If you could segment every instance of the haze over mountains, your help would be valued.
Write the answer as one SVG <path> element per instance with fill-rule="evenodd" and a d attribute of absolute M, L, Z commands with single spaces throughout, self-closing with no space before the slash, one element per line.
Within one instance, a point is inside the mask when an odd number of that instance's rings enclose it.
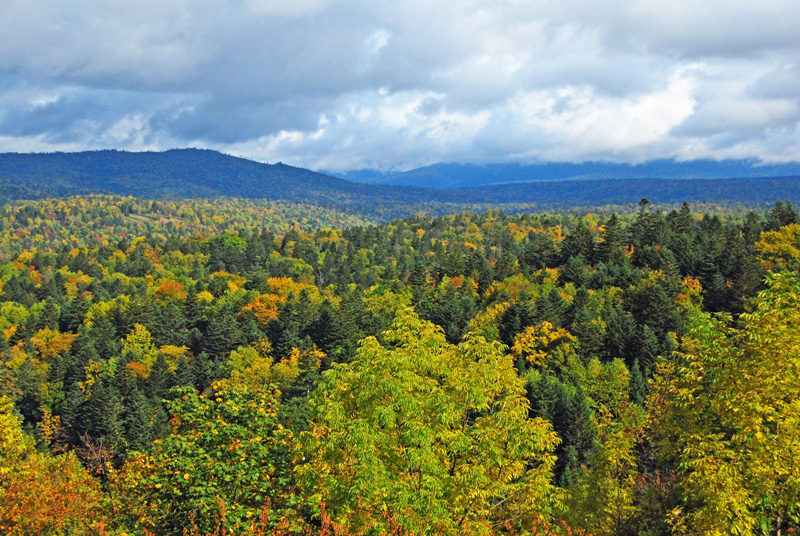
<path fill-rule="evenodd" d="M 27 199 L 92 193 L 129 195 L 153 199 L 236 197 L 300 202 L 385 218 L 410 214 L 423 210 L 439 213 L 504 204 L 527 204 L 526 210 L 593 205 L 635 203 L 645 196 L 653 202 L 709 201 L 772 202 L 778 199 L 800 199 L 800 164 L 758 166 L 754 161 L 692 162 L 657 161 L 640 166 L 597 163 L 575 164 L 544 164 L 539 166 L 440 164 L 395 175 L 371 176 L 363 172 L 344 175 L 358 182 L 282 164 L 266 164 L 227 155 L 212 150 L 176 149 L 163 152 L 92 151 L 76 153 L 0 154 L 0 200 Z"/>
<path fill-rule="evenodd" d="M 661 159 L 638 164 L 599 162 L 570 163 L 566 162 L 552 162 L 528 165 L 514 164 L 483 164 L 439 163 L 402 172 L 383 172 L 376 170 L 363 170 L 331 174 L 338 177 L 358 182 L 374 184 L 388 184 L 440 188 L 446 189 L 523 182 L 562 180 L 631 179 L 700 179 L 775 177 L 800 176 L 800 163 L 763 164 L 755 160 L 707 160 L 677 161 L 673 159 Z"/>

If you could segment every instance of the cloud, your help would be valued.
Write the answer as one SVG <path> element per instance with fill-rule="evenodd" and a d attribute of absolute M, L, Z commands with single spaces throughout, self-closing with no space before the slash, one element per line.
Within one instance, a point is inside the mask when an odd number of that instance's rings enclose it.
<path fill-rule="evenodd" d="M 605 159 L 635 161 L 658 157 L 758 158 L 765 160 L 797 159 L 800 96 L 800 37 L 793 22 L 800 19 L 800 4 L 789 0 L 726 0 L 654 2 L 564 0 L 560 2 L 421 0 L 188 0 L 127 2 L 7 0 L 0 24 L 0 150 L 55 150 L 109 147 L 128 149 L 203 146 L 264 160 L 335 170 L 369 167 L 399 169 L 440 161 L 505 161 Z"/>

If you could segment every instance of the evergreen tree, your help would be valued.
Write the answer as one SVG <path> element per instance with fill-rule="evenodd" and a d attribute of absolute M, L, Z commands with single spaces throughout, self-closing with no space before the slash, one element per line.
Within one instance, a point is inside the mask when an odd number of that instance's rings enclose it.
<path fill-rule="evenodd" d="M 602 354 L 604 334 L 602 328 L 593 322 L 593 318 L 587 306 L 583 305 L 574 314 L 574 319 L 569 329 L 570 333 L 576 337 L 579 343 L 577 350 L 578 354 L 586 361 L 593 357 L 598 357 Z"/>
<path fill-rule="evenodd" d="M 629 388 L 631 400 L 643 407 L 649 391 L 645 378 L 639 366 L 639 362 L 637 358 L 630 370 L 630 386 Z"/>
<path fill-rule="evenodd" d="M 208 327 L 205 336 L 203 346 L 204 350 L 212 360 L 219 362 L 226 359 L 232 350 L 244 343 L 243 335 L 233 312 L 227 308 L 223 308 L 209 320 Z"/>
<path fill-rule="evenodd" d="M 755 242 L 759 240 L 762 231 L 762 227 L 756 215 L 752 210 L 747 215 L 742 229 L 743 239 L 747 245 L 752 246 Z"/>
<path fill-rule="evenodd" d="M 618 357 L 625 359 L 626 363 L 635 355 L 636 333 L 636 325 L 633 316 L 626 311 L 619 309 L 613 309 L 611 313 L 607 317 L 607 323 L 605 337 L 605 350 L 607 357 L 612 358 Z"/>
<path fill-rule="evenodd" d="M 733 304 L 731 293 L 726 280 L 719 271 L 715 271 L 710 279 L 707 283 L 705 289 L 703 302 L 707 311 L 712 312 L 730 311 Z"/>
<path fill-rule="evenodd" d="M 582 286 L 584 283 L 584 274 L 586 263 L 585 257 L 581 254 L 578 254 L 568 258 L 562 270 L 562 277 L 564 282 L 571 282 L 578 286 Z"/>
<path fill-rule="evenodd" d="M 145 395 L 139 389 L 135 389 L 130 396 L 125 399 L 125 411 L 124 415 L 125 425 L 125 437 L 129 449 L 138 451 L 142 451 L 149 447 L 153 439 L 151 421 L 152 406 Z"/>
<path fill-rule="evenodd" d="M 64 430 L 67 441 L 72 446 L 80 444 L 79 434 L 81 433 L 80 423 L 81 409 L 81 405 L 84 401 L 84 394 L 77 383 L 78 382 L 73 381 L 69 382 L 65 382 L 63 386 L 64 392 L 64 402 L 59 417 Z"/>
<path fill-rule="evenodd" d="M 76 332 L 81 324 L 82 324 L 91 304 L 89 299 L 80 292 L 76 297 L 67 303 L 65 307 L 61 310 L 59 325 L 61 331 L 68 332 Z"/>
<path fill-rule="evenodd" d="M 175 382 L 176 386 L 194 386 L 194 380 L 192 366 L 186 356 L 182 355 L 178 360 L 175 371 Z"/>
<path fill-rule="evenodd" d="M 768 214 L 765 226 L 765 230 L 769 230 L 773 231 L 790 224 L 798 222 L 798 214 L 794 209 L 791 201 L 783 202 L 778 200 Z"/>
<path fill-rule="evenodd" d="M 527 386 L 527 395 L 530 402 L 530 416 L 543 418 L 551 422 L 561 441 L 555 452 L 557 459 L 554 469 L 554 476 L 559 485 L 567 487 L 572 484 L 581 465 L 586 463 L 587 457 L 593 447 L 596 434 L 596 428 L 592 419 L 592 413 L 586 397 L 582 390 L 578 390 L 571 394 L 569 388 L 556 378 L 543 374 Z"/>
<path fill-rule="evenodd" d="M 17 368 L 14 372 L 14 383 L 20 394 L 16 402 L 16 406 L 23 419 L 23 424 L 30 425 L 38 423 L 41 419 L 40 396 L 40 385 L 44 382 L 41 374 L 30 358 L 26 358 Z"/>
<path fill-rule="evenodd" d="M 640 372 L 645 379 L 651 377 L 655 369 L 656 361 L 661 352 L 661 346 L 655 333 L 647 324 L 640 327 L 640 333 L 637 342 L 637 353 L 633 356 L 627 356 L 626 364 L 632 372 L 634 365 L 638 367 Z"/>
<path fill-rule="evenodd" d="M 515 336 L 526 328 L 534 323 L 534 319 L 539 317 L 531 309 L 527 302 L 521 300 L 512 304 L 502 316 L 499 325 L 499 333 L 501 342 L 509 347 L 513 345 Z"/>
<path fill-rule="evenodd" d="M 48 328 L 54 330 L 59 330 L 59 319 L 61 315 L 61 309 L 54 299 L 49 298 L 44 302 L 44 306 L 38 315 L 32 315 L 34 322 L 30 329 L 32 334 L 41 329 Z"/>
<path fill-rule="evenodd" d="M 612 213 L 603 225 L 603 229 L 601 233 L 601 241 L 597 244 L 596 251 L 596 262 L 608 262 L 612 259 L 614 252 L 624 243 L 624 232 L 621 226 L 621 222 L 615 213 Z"/>
<path fill-rule="evenodd" d="M 118 333 L 108 316 L 100 314 L 96 316 L 93 320 L 90 332 L 93 344 L 99 356 L 106 360 L 115 355 L 121 350 L 121 346 Z"/>
<path fill-rule="evenodd" d="M 107 445 L 114 449 L 118 448 L 123 437 L 123 407 L 119 396 L 114 386 L 104 379 L 97 379 L 89 389 L 89 394 L 85 401 L 79 408 L 79 413 L 77 419 L 79 429 L 81 435 L 85 434 L 96 440 L 101 440 Z"/>
<path fill-rule="evenodd" d="M 561 245 L 561 264 L 566 263 L 570 258 L 581 254 L 585 260 L 594 258 L 594 252 L 595 244 L 593 235 L 583 222 L 580 222 L 564 239 Z"/>
<path fill-rule="evenodd" d="M 341 325 L 336 320 L 337 314 L 330 301 L 326 299 L 319 308 L 318 316 L 311 324 L 309 330 L 309 334 L 314 342 L 328 355 L 332 355 L 340 341 L 344 339 L 345 335 L 340 329 Z M 271 336 L 269 340 L 274 340 Z"/>
<path fill-rule="evenodd" d="M 183 346 L 188 344 L 188 332 L 186 318 L 181 307 L 172 302 L 168 302 L 167 304 L 159 308 L 157 314 L 157 321 L 153 324 L 151 333 L 153 342 L 156 346 L 170 345 L 179 346 Z"/>
<path fill-rule="evenodd" d="M 556 327 L 561 327 L 561 319 L 559 316 L 559 310 L 552 300 L 549 294 L 543 294 L 537 298 L 534 304 L 534 313 L 535 323 L 549 322 Z"/>
<path fill-rule="evenodd" d="M 186 299 L 184 301 L 184 313 L 186 320 L 187 329 L 196 328 L 203 318 L 204 314 L 204 308 L 198 299 L 198 290 L 196 286 L 193 285 L 188 287 Z"/>
<path fill-rule="evenodd" d="M 159 353 L 147 379 L 147 395 L 155 402 L 159 401 L 165 397 L 169 389 L 175 385 L 175 379 L 163 354 Z"/>
<path fill-rule="evenodd" d="M 204 392 L 210 386 L 212 382 L 217 376 L 217 365 L 206 352 L 200 352 L 191 363 L 191 376 L 193 379 L 195 389 L 200 392 Z"/>
<path fill-rule="evenodd" d="M 407 285 L 411 288 L 414 303 L 419 302 L 423 295 L 429 288 L 426 271 L 421 263 L 416 263 L 413 268 L 409 276 Z"/>
<path fill-rule="evenodd" d="M 658 336 L 662 336 L 669 331 L 674 331 L 678 328 L 677 314 L 673 303 L 664 288 L 663 283 L 652 279 L 644 279 L 637 285 L 625 291 L 624 298 L 625 307 L 633 316 L 639 324 L 646 324 L 654 330 Z"/>
<path fill-rule="evenodd" d="M 688 235 L 692 233 L 694 222 L 689 204 L 684 200 L 679 211 L 674 211 L 670 213 L 667 218 L 667 222 L 671 232 L 680 235 Z"/>

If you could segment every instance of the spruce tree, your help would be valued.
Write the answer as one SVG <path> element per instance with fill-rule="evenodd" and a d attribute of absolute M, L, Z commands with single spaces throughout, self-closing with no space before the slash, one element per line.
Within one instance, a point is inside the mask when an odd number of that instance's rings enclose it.
<path fill-rule="evenodd" d="M 585 257 L 581 254 L 578 254 L 567 259 L 565 264 L 561 271 L 563 282 L 571 282 L 578 286 L 582 286 L 584 283 L 584 274 L 586 263 Z"/>
<path fill-rule="evenodd" d="M 193 379 L 195 389 L 200 392 L 204 392 L 211 384 L 213 380 L 217 377 L 216 373 L 218 368 L 214 362 L 206 352 L 200 352 L 191 363 L 191 376 Z"/>
<path fill-rule="evenodd" d="M 152 441 L 152 430 L 151 419 L 152 407 L 146 396 L 139 389 L 135 389 L 125 401 L 125 412 L 124 416 L 125 424 L 125 437 L 129 450 L 141 451 L 148 447 Z"/>
<path fill-rule="evenodd" d="M 93 343 L 99 356 L 106 360 L 117 354 L 121 349 L 121 345 L 118 334 L 114 325 L 107 315 L 101 314 L 94 318 L 90 332 Z"/>
<path fill-rule="evenodd" d="M 147 379 L 147 394 L 153 402 L 158 402 L 166 396 L 168 390 L 175 385 L 175 379 L 163 354 L 159 353 Z"/>
<path fill-rule="evenodd" d="M 61 331 L 68 332 L 76 332 L 83 322 L 91 304 L 89 299 L 80 292 L 76 297 L 68 302 L 65 307 L 61 310 L 59 325 Z"/>
<path fill-rule="evenodd" d="M 177 362 L 175 372 L 175 382 L 176 386 L 194 386 L 194 380 L 192 367 L 187 357 L 182 355 Z"/>
<path fill-rule="evenodd" d="M 84 403 L 79 407 L 78 424 L 81 432 L 96 440 L 101 440 L 113 449 L 119 446 L 124 432 L 123 407 L 119 395 L 113 385 L 105 379 L 98 378 L 89 389 L 89 394 Z"/>
<path fill-rule="evenodd" d="M 218 362 L 226 360 L 231 351 L 244 343 L 243 335 L 233 312 L 228 308 L 224 308 L 210 319 L 203 343 L 203 349 L 211 359 Z"/>
<path fill-rule="evenodd" d="M 183 346 L 188 344 L 188 334 L 186 318 L 181 307 L 172 302 L 169 302 L 158 309 L 156 319 L 152 327 L 151 333 L 153 342 L 156 346 L 170 345 L 179 346 Z"/>
<path fill-rule="evenodd" d="M 647 383 L 640 369 L 638 359 L 636 359 L 630 371 L 630 380 L 629 385 L 630 399 L 637 404 L 643 407 L 648 393 Z"/>
<path fill-rule="evenodd" d="M 581 254 L 585 260 L 594 258 L 594 254 L 595 244 L 593 235 L 583 222 L 580 222 L 564 239 L 561 245 L 561 260 L 562 264 L 567 262 L 570 258 Z"/>

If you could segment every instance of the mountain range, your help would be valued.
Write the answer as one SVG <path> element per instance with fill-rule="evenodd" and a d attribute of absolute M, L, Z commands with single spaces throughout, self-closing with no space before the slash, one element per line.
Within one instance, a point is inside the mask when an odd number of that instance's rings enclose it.
<path fill-rule="evenodd" d="M 448 189 L 511 183 L 574 180 L 623 179 L 720 179 L 800 176 L 800 162 L 773 164 L 765 164 L 755 160 L 705 160 L 677 161 L 673 159 L 660 159 L 637 164 L 601 162 L 584 162 L 580 163 L 558 162 L 524 165 L 514 163 L 506 164 L 485 164 L 439 163 L 402 172 L 383 172 L 376 170 L 362 170 L 329 174 L 352 181 L 370 184 L 387 184 Z"/>
<path fill-rule="evenodd" d="M 151 199 L 236 197 L 292 201 L 385 218 L 407 215 L 422 210 L 437 213 L 511 203 L 513 211 L 611 204 L 632 204 L 646 196 L 651 202 L 671 203 L 685 201 L 773 202 L 779 199 L 800 200 L 800 164 L 761 166 L 752 161 L 698 162 L 694 164 L 668 161 L 657 161 L 641 166 L 598 163 L 574 164 L 544 164 L 539 166 L 442 164 L 395 175 L 369 176 L 368 171 L 343 175 L 359 182 L 282 164 L 265 164 L 208 150 L 176 149 L 162 152 L 130 152 L 110 150 L 69 153 L 0 153 L 0 201 L 95 193 L 128 195 Z"/>

